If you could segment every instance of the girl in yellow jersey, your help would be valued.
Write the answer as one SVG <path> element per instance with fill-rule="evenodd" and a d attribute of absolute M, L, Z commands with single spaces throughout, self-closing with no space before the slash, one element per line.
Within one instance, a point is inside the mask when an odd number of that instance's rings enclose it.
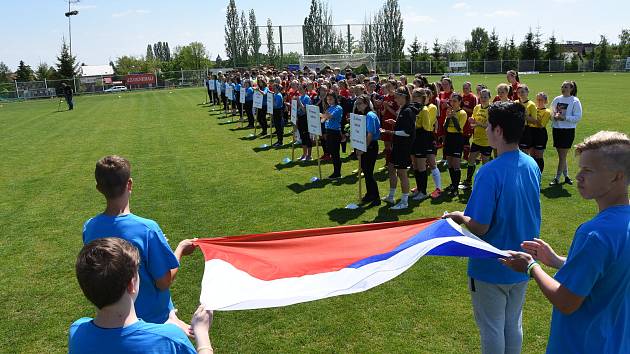
<path fill-rule="evenodd" d="M 519 147 L 524 153 L 528 153 L 533 145 L 532 140 L 532 135 L 531 128 L 536 126 L 537 122 L 537 111 L 536 104 L 528 99 L 529 90 L 527 85 L 520 85 L 517 90 L 520 104 L 525 108 L 525 127 L 521 138 L 519 143 Z"/>
<path fill-rule="evenodd" d="M 451 178 L 451 185 L 445 189 L 451 195 L 457 195 L 459 183 L 461 178 L 461 172 L 460 165 L 464 141 L 463 128 L 467 120 L 467 113 L 461 108 L 462 100 L 462 96 L 458 93 L 453 93 L 450 98 L 446 113 L 446 118 L 444 124 L 444 129 L 446 134 L 444 150 L 449 168 L 449 174 Z"/>
<path fill-rule="evenodd" d="M 489 144 L 486 128 L 488 124 L 488 109 L 490 105 L 490 98 L 491 94 L 488 89 L 482 89 L 479 94 L 480 103 L 474 107 L 472 116 L 473 122 L 472 124 L 474 128 L 473 139 L 468 160 L 467 175 L 466 179 L 462 184 L 462 188 L 465 189 L 471 186 L 473 177 L 476 167 L 476 163 L 477 157 L 481 154 L 482 163 L 485 164 L 489 159 L 492 153 L 492 148 Z"/>
<path fill-rule="evenodd" d="M 417 88 L 412 91 L 412 100 L 418 111 L 415 122 L 416 134 L 413 147 L 413 151 L 415 163 L 415 168 L 414 172 L 417 188 L 415 195 L 412 199 L 416 201 L 420 201 L 427 198 L 427 188 L 428 178 L 426 164 L 426 157 L 428 141 L 433 142 L 433 125 L 430 119 L 428 107 L 426 106 L 427 96 L 426 91 L 422 88 Z"/>
<path fill-rule="evenodd" d="M 434 199 L 439 198 L 442 192 L 441 175 L 436 162 L 437 147 L 436 138 L 437 125 L 438 105 L 438 101 L 437 99 L 439 90 L 438 89 L 436 83 L 431 83 L 425 90 L 427 97 L 427 107 L 429 116 L 429 120 L 432 134 L 427 135 L 426 146 L 426 161 L 436 189 L 431 194 L 431 198 Z"/>
<path fill-rule="evenodd" d="M 536 123 L 531 128 L 532 142 L 532 146 L 529 153 L 534 159 L 538 165 L 542 174 L 544 168 L 544 161 L 543 157 L 546 146 L 548 140 L 547 125 L 551 119 L 551 111 L 546 106 L 548 99 L 547 94 L 543 92 L 539 92 L 536 96 L 536 102 L 537 110 Z"/>

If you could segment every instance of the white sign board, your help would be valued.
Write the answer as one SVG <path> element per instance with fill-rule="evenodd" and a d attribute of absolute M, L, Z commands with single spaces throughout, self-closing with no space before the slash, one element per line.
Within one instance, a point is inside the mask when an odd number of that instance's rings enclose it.
<path fill-rule="evenodd" d="M 245 103 L 246 95 L 246 89 L 242 87 L 240 89 L 240 103 L 244 104 Z"/>
<path fill-rule="evenodd" d="M 263 108 L 262 107 L 263 99 L 263 94 L 259 91 L 258 90 L 254 92 L 253 101 L 253 107 L 259 109 Z"/>
<path fill-rule="evenodd" d="M 452 68 L 466 68 L 467 66 L 467 61 L 450 61 L 449 63 L 449 67 Z"/>
<path fill-rule="evenodd" d="M 319 106 L 315 105 L 306 105 L 307 113 L 308 133 L 318 136 L 322 136 L 321 126 L 320 113 Z"/>
<path fill-rule="evenodd" d="M 272 115 L 273 113 L 274 94 L 270 90 L 267 94 L 267 113 Z"/>
<path fill-rule="evenodd" d="M 291 101 L 291 113 L 290 118 L 293 125 L 297 124 L 297 99 L 296 101 L 295 99 Z"/>
<path fill-rule="evenodd" d="M 367 150 L 367 143 L 366 120 L 366 116 L 354 114 L 350 113 L 350 136 L 352 147 L 361 151 L 366 152 Z"/>
<path fill-rule="evenodd" d="M 216 85 L 215 80 L 209 80 L 209 85 L 208 85 L 210 90 L 213 91 L 217 90 L 216 89 Z"/>
<path fill-rule="evenodd" d="M 226 87 L 226 96 L 228 99 L 229 100 L 233 100 L 233 88 L 232 86 L 228 84 Z"/>

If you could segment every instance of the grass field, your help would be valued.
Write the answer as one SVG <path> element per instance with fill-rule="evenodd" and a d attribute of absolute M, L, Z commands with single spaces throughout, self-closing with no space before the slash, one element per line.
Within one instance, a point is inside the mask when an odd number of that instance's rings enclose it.
<path fill-rule="evenodd" d="M 291 154 L 290 148 L 269 150 L 256 148 L 270 140 L 245 140 L 247 132 L 200 103 L 204 99 L 202 88 L 169 91 L 165 90 L 108 95 L 76 97 L 76 110 L 56 113 L 57 101 L 48 99 L 0 106 L 1 153 L 0 198 L 0 312 L 4 318 L 0 323 L 0 352 L 30 353 L 39 352 L 60 353 L 66 351 L 68 327 L 76 318 L 93 315 L 93 309 L 83 296 L 74 277 L 74 260 L 80 248 L 83 221 L 103 210 L 103 199 L 94 188 L 93 171 L 96 160 L 109 153 L 129 157 L 133 167 L 134 188 L 132 212 L 158 221 L 173 247 L 183 238 L 220 236 L 439 216 L 446 210 L 463 210 L 465 199 L 416 202 L 405 212 L 392 212 L 385 206 L 355 212 L 343 209 L 346 204 L 356 201 L 357 187 L 354 175 L 332 183 L 308 183 L 317 173 L 317 164 L 281 166 L 281 160 Z M 217 352 L 382 352 L 463 353 L 480 351 L 467 288 L 466 259 L 427 256 L 404 274 L 390 282 L 363 293 L 275 309 L 216 313 L 211 336 Z M 630 122 L 625 104 L 630 101 L 627 85 L 630 74 L 547 74 L 521 77 L 533 93 L 544 90 L 551 98 L 558 94 L 563 79 L 576 79 L 585 114 L 577 129 L 576 141 L 603 128 L 629 132 Z M 548 188 L 558 160 L 551 148 L 547 151 L 541 198 L 543 211 L 542 236 L 561 253 L 566 253 L 575 227 L 597 213 L 595 203 L 582 201 L 574 186 Z M 551 307 L 532 283 L 524 309 L 524 353 L 543 353 L 547 339 Z M 197 306 L 204 260 L 198 251 L 184 260 L 172 293 L 181 317 L 187 320 Z M 473 83 L 484 82 L 492 88 L 505 79 L 504 75 L 465 77 Z M 357 166 L 356 161 L 345 161 L 341 172 L 348 177 Z M 381 194 L 389 188 L 383 171 L 378 176 Z M 570 156 L 570 173 L 576 173 L 576 159 Z M 332 172 L 331 164 L 322 165 L 324 177 Z M 455 88 L 460 89 L 465 78 L 455 78 Z M 444 186 L 448 184 L 448 173 L 442 173 Z"/>

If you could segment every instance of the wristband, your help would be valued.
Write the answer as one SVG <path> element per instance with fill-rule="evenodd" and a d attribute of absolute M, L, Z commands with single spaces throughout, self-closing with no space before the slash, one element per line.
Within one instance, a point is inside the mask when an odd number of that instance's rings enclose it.
<path fill-rule="evenodd" d="M 202 346 L 197 348 L 197 351 L 198 353 L 202 351 L 203 350 L 209 350 L 211 354 L 212 352 L 213 354 L 213 349 L 211 345 L 206 345 L 208 346 Z"/>
<path fill-rule="evenodd" d="M 535 260 L 528 264 L 526 274 L 527 272 L 528 277 L 532 277 L 531 273 L 532 269 L 536 266 L 539 266 L 538 262 Z"/>

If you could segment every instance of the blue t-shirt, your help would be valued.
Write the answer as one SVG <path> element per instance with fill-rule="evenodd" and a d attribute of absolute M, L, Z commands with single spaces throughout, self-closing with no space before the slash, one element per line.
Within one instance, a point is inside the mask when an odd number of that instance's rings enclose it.
<path fill-rule="evenodd" d="M 304 106 L 304 108 L 300 107 L 300 105 L 298 105 L 298 114 L 302 116 L 307 114 L 306 111 L 306 106 L 311 104 L 311 100 L 309 96 L 306 94 L 303 95 L 299 97 L 300 100 Z"/>
<path fill-rule="evenodd" d="M 332 116 L 327 120 L 325 122 L 325 128 L 327 129 L 340 131 L 341 129 L 341 121 L 343 114 L 343 110 L 341 106 L 337 105 L 333 105 L 333 106 L 328 107 L 327 112 Z"/>
<path fill-rule="evenodd" d="M 138 317 L 148 322 L 155 323 L 164 323 L 168 318 L 169 312 L 174 308 L 169 290 L 161 290 L 154 285 L 156 280 L 163 277 L 170 269 L 178 268 L 179 264 L 160 227 L 152 220 L 142 218 L 133 214 L 114 216 L 100 214 L 86 221 L 83 230 L 83 241 L 85 245 L 94 239 L 106 237 L 119 237 L 125 239 L 138 248 L 141 259 L 139 268 L 140 284 L 139 294 L 135 302 L 135 307 Z"/>
<path fill-rule="evenodd" d="M 481 238 L 496 247 L 503 250 L 519 250 L 523 241 L 532 239 L 539 236 L 541 221 L 540 194 L 540 183 L 541 173 L 535 161 L 528 155 L 518 150 L 504 153 L 480 168 L 475 178 L 472 192 L 464 213 L 480 224 L 489 225 L 488 231 Z M 470 258 L 468 262 L 468 274 L 471 278 L 494 284 L 513 284 L 529 280 L 526 274 L 516 272 L 503 265 L 496 259 Z"/>
<path fill-rule="evenodd" d="M 273 108 L 276 109 L 282 109 L 283 107 L 283 97 L 281 93 L 279 92 L 274 94 L 274 103 Z"/>
<path fill-rule="evenodd" d="M 69 331 L 68 354 L 81 354 L 85 353 L 96 354 L 127 353 L 153 353 L 157 354 L 174 353 L 196 353 L 195 349 L 182 330 L 173 324 L 158 324 L 148 323 L 140 320 L 126 327 L 118 328 L 103 328 L 96 326 L 91 318 L 81 318 L 72 324 Z"/>
<path fill-rule="evenodd" d="M 372 111 L 371 111 L 367 113 L 366 118 L 366 129 L 367 133 L 372 133 L 372 141 L 377 141 L 380 137 L 380 121 L 377 115 Z"/>
<path fill-rule="evenodd" d="M 555 275 L 555 279 L 574 294 L 585 298 L 581 306 L 570 315 L 564 315 L 554 307 L 547 353 L 630 353 L 630 206 L 614 206 L 604 210 L 591 220 L 581 225 L 576 231 L 565 263 Z"/>
<path fill-rule="evenodd" d="M 248 87 L 247 89 L 246 87 L 246 99 L 245 97 L 246 102 L 250 102 L 253 101 L 253 97 L 254 89 L 252 87 Z"/>
<path fill-rule="evenodd" d="M 261 90 L 263 94 L 262 106 L 264 109 L 267 105 L 267 98 L 266 96 L 269 91 L 270 90 L 266 87 L 262 90 Z"/>

